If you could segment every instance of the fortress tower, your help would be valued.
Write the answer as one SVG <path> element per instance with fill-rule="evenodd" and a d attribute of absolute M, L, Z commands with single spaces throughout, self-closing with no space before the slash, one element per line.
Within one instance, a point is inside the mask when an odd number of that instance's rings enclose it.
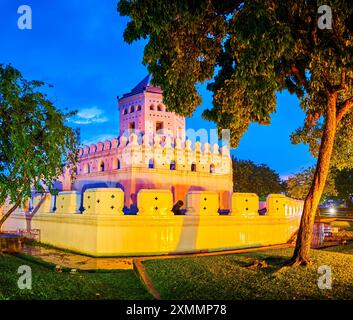
<path fill-rule="evenodd" d="M 125 207 L 133 210 L 136 208 L 137 194 L 140 189 L 167 189 L 172 191 L 174 203 L 181 199 L 185 203 L 186 192 L 193 190 L 204 190 L 217 191 L 220 196 L 220 209 L 228 209 L 233 186 L 231 158 L 227 147 L 196 142 L 193 146 L 191 140 L 185 140 L 185 118 L 167 110 L 167 108 L 163 103 L 162 91 L 160 87 L 156 87 L 151 84 L 151 75 L 148 75 L 129 92 L 118 98 L 118 105 L 120 116 L 120 133 L 119 137 L 83 147 L 79 151 L 79 162 L 77 166 L 77 173 L 75 181 L 71 182 L 68 174 L 64 174 L 63 185 L 63 190 L 76 190 L 82 192 L 89 188 L 110 187 L 118 187 L 124 190 L 125 198 Z"/>
<path fill-rule="evenodd" d="M 168 112 L 165 105 L 163 103 L 162 91 L 160 87 L 156 87 L 151 84 L 152 75 L 147 75 L 144 79 L 133 88 L 130 92 L 123 95 L 118 101 L 120 116 L 120 136 L 125 132 L 135 132 L 138 134 L 142 134 L 147 135 L 151 138 L 157 133 L 165 136 L 169 136 L 173 138 L 178 138 L 185 139 L 185 118 L 181 116 L 177 115 L 173 112 Z"/>

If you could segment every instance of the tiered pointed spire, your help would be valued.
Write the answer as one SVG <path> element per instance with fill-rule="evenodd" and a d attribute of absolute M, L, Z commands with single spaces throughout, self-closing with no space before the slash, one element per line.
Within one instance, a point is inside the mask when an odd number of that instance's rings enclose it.
<path fill-rule="evenodd" d="M 130 92 L 123 95 L 123 98 L 138 94 L 145 92 L 162 93 L 160 86 L 153 86 L 151 82 L 152 80 L 152 75 L 150 74 L 148 74 L 145 78 L 136 85 Z"/>

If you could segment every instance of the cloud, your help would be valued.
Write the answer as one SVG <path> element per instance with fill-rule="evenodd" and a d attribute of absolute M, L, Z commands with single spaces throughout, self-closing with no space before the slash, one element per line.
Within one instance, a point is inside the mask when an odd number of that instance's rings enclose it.
<path fill-rule="evenodd" d="M 92 124 L 96 123 L 104 123 L 108 121 L 108 117 L 104 116 L 104 111 L 95 106 L 88 108 L 84 108 L 78 111 L 77 115 L 76 115 L 69 120 L 71 122 L 80 125 Z"/>

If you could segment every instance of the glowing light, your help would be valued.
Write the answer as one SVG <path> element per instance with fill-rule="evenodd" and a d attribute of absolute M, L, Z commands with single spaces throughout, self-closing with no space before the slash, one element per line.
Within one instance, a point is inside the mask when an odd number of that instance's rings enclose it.
<path fill-rule="evenodd" d="M 336 213 L 336 209 L 334 208 L 330 208 L 329 210 L 330 214 L 335 214 Z"/>

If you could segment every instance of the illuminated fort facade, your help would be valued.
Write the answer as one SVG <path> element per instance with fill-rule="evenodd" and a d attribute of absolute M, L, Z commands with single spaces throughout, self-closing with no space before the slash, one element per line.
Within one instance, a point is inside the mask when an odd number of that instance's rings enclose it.
<path fill-rule="evenodd" d="M 72 182 L 67 172 L 63 180 L 63 190 L 74 190 L 82 192 L 90 188 L 118 187 L 124 191 L 125 197 L 124 201 L 126 209 L 135 210 L 137 201 L 137 193 L 142 189 L 166 189 L 172 191 L 174 204 L 180 199 L 185 205 L 185 198 L 188 191 L 201 190 L 216 191 L 219 196 L 220 209 L 229 209 L 231 193 L 233 188 L 231 159 L 227 146 L 221 146 L 214 144 L 196 142 L 186 139 L 185 118 L 167 110 L 163 102 L 162 88 L 151 85 L 151 75 L 148 75 L 129 92 L 118 98 L 118 105 L 120 116 L 120 133 L 119 137 L 83 147 L 79 150 L 79 159 L 76 178 Z"/>

